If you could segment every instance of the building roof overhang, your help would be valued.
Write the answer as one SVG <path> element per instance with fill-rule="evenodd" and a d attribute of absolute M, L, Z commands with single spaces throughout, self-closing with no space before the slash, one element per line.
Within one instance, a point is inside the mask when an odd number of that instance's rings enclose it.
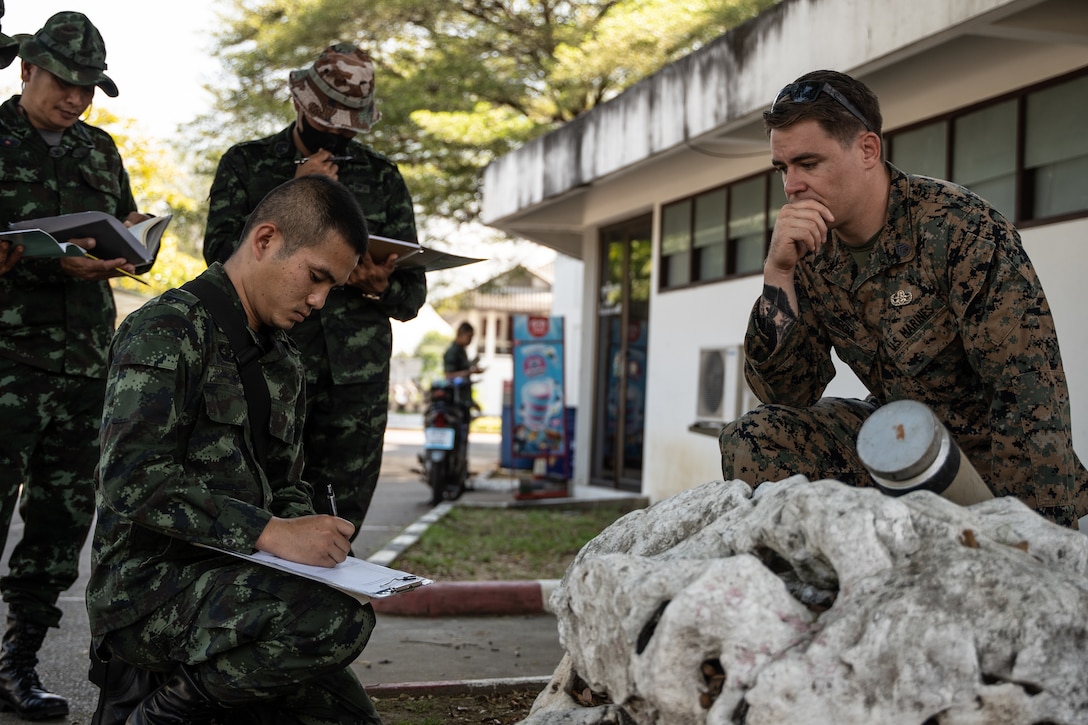
<path fill-rule="evenodd" d="M 567 124 L 494 161 L 485 171 L 482 222 L 581 259 L 588 201 L 593 191 L 671 156 L 695 153 L 729 159 L 768 153 L 760 115 L 783 85 L 815 68 L 836 68 L 864 80 L 881 98 L 886 130 L 920 120 L 914 108 L 961 107 L 966 99 L 981 100 L 1009 89 L 1008 72 L 1002 76 L 1003 87 L 986 88 L 974 70 L 1013 63 L 1018 56 L 1029 62 L 1044 48 L 1069 70 L 1088 64 L 1088 3 L 1083 0 L 913 0 L 909 3 L 878 0 L 786 0 Z M 1034 81 L 1030 72 L 1024 72 L 1024 84 Z"/>

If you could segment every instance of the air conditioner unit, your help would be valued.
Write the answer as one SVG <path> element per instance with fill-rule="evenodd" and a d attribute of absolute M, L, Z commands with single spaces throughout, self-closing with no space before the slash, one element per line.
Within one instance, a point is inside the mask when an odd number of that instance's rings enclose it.
<path fill-rule="evenodd" d="M 744 354 L 742 345 L 733 345 L 721 348 L 699 349 L 699 360 L 696 414 L 698 420 L 726 423 L 734 420 L 755 407 L 759 402 L 751 392 L 744 378 L 743 369 Z"/>

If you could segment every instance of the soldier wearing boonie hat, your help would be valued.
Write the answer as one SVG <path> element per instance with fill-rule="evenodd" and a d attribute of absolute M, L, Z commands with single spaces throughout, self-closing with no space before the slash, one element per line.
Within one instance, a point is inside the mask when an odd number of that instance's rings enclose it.
<path fill-rule="evenodd" d="M 309 69 L 292 71 L 289 75 L 289 85 L 292 96 L 298 106 L 311 120 L 332 129 L 365 133 L 382 117 L 375 104 L 374 65 L 369 55 L 352 44 L 339 43 L 327 47 Z"/>
<path fill-rule="evenodd" d="M 0 32 L 0 68 L 8 67 L 17 55 L 20 43 L 18 39 L 11 37 Z M 0 18 L 3 17 L 5 10 L 3 0 L 0 0 Z"/>
<path fill-rule="evenodd" d="M 65 11 L 53 15 L 39 31 L 29 36 L 19 36 L 20 43 L 18 55 L 26 62 L 44 69 L 69 84 L 80 86 L 99 86 L 109 97 L 116 97 L 118 93 L 117 85 L 103 72 L 107 69 L 105 44 L 100 33 L 84 14 L 72 11 Z"/>

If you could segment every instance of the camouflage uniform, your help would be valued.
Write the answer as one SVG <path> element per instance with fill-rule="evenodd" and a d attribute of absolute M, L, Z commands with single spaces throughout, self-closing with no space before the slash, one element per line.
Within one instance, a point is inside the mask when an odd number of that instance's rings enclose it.
<path fill-rule="evenodd" d="M 62 273 L 58 260 L 24 258 L 0 280 L 0 417 L 4 422 L 4 435 L 0 437 L 0 532 L 6 533 L 23 483 L 20 510 L 25 524 L 24 535 L 10 557 L 10 573 L 0 580 L 4 600 L 31 621 L 57 627 L 62 613 L 55 605 L 58 595 L 77 579 L 79 554 L 91 523 L 94 509 L 92 475 L 98 456 L 97 436 L 106 371 L 105 352 L 115 324 L 115 304 L 107 281 L 83 281 Z M 64 152 L 54 156 L 42 137 L 18 111 L 19 95 L 0 104 L 0 226 L 20 220 L 96 209 L 123 219 L 137 208 L 115 143 L 106 132 L 79 122 L 63 132 L 58 148 Z"/>
<path fill-rule="evenodd" d="M 1014 227 L 980 198 L 955 184 L 903 173 L 889 164 L 891 186 L 888 219 L 863 270 L 834 235 L 818 254 L 803 257 L 795 271 L 799 317 L 775 349 L 762 328 L 757 305 L 751 316 L 745 342 L 747 381 L 764 405 L 725 427 L 720 437 L 724 476 L 757 483 L 799 473 L 812 477 L 835 477 L 855 485 L 871 485 L 871 479 L 856 456 L 855 445 L 860 424 L 877 405 L 906 398 L 923 402 L 945 423 L 968 458 L 997 495 L 1011 495 L 1062 524 L 1074 523 L 1074 493 L 1088 476 L 1072 448 L 1069 397 L 1052 316 L 1040 284 Z M 872 394 L 866 402 L 819 397 L 835 373 L 830 352 L 832 347 Z"/>
<path fill-rule="evenodd" d="M 339 515 L 353 523 L 359 532 L 378 480 L 388 409 L 388 390 L 392 335 L 390 318 L 404 321 L 414 318 L 427 297 L 424 271 L 418 269 L 397 269 L 389 278 L 389 287 L 378 301 L 369 299 L 358 289 L 350 286 L 331 291 L 324 308 L 313 312 L 307 320 L 290 331 L 302 354 L 307 380 L 307 414 L 304 444 L 308 478 L 318 484 L 333 483 Z M 298 155 L 292 140 L 292 125 L 276 135 L 232 146 L 221 158 L 211 190 L 208 221 L 204 241 L 204 258 L 209 262 L 226 260 L 237 245 L 248 214 L 272 188 L 294 177 Z M 366 216 L 369 231 L 376 235 L 416 242 L 413 202 L 394 162 L 353 140 L 345 152 L 354 158 L 339 165 L 338 180 L 354 192 Z"/>
<path fill-rule="evenodd" d="M 313 513 L 310 485 L 302 480 L 301 423 L 304 410 L 302 369 L 296 348 L 279 329 L 257 336 L 264 351 L 260 364 L 271 398 L 270 442 L 265 469 L 255 466 L 244 389 L 228 340 L 194 296 L 183 290 L 173 290 L 144 305 L 123 322 L 112 345 L 102 430 L 102 456 L 98 476 L 98 521 L 93 540 L 93 568 L 86 595 L 92 636 L 122 660 L 147 669 L 166 671 L 185 663 L 210 696 L 226 705 L 276 700 L 264 722 L 379 722 L 372 704 L 348 666 L 363 649 L 374 626 L 373 609 L 348 596 L 301 579 L 194 546 L 200 544 L 249 553 L 271 517 L 295 517 Z M 239 316 L 245 313 L 223 266 L 216 264 L 201 275 L 229 293 Z"/>

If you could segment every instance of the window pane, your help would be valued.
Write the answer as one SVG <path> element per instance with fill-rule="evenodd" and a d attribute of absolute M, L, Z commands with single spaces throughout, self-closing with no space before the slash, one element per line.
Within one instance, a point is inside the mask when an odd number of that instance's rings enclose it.
<path fill-rule="evenodd" d="M 695 197 L 694 242 L 694 247 L 702 247 L 714 244 L 724 244 L 725 236 L 726 190 L 723 188 Z"/>
<path fill-rule="evenodd" d="M 948 177 L 946 166 L 947 146 L 947 123 L 942 121 L 891 136 L 891 162 L 908 173 L 930 176 L 943 179 Z"/>
<path fill-rule="evenodd" d="M 690 252 L 684 252 L 671 255 L 664 259 L 664 265 L 666 272 L 665 287 L 671 287 L 686 284 L 690 281 L 689 277 L 690 265 Z"/>
<path fill-rule="evenodd" d="M 1088 116 L 1088 75 L 1075 80 L 1031 94 L 1027 98 L 1025 137 L 1025 167 L 1032 168 L 1081 156 L 1088 155 L 1088 135 L 1085 131 L 1085 120 Z"/>
<path fill-rule="evenodd" d="M 747 274 L 757 272 L 762 269 L 764 258 L 764 242 L 766 238 L 766 233 L 762 231 L 757 234 L 751 235 L 734 240 L 736 251 L 736 274 Z"/>
<path fill-rule="evenodd" d="M 1032 208 L 1025 211 L 1028 218 L 1044 218 L 1088 209 L 1088 184 L 1084 183 L 1088 175 L 1088 134 L 1084 133 L 1084 120 L 1088 115 L 1088 75 L 1029 95 L 1027 99 L 1025 130 L 1025 168 L 1032 183 Z"/>
<path fill-rule="evenodd" d="M 1077 158 L 1062 162 L 1047 164 L 1034 170 L 1034 184 L 1033 207 L 1029 218 L 1039 219 L 1088 210 L 1088 185 L 1085 181 L 1088 177 L 1088 154 Z"/>
<path fill-rule="evenodd" d="M 969 188 L 984 198 L 1011 220 L 1015 215 L 1016 100 L 1011 100 L 963 116 L 954 122 L 953 158 L 952 180 Z"/>
<path fill-rule="evenodd" d="M 731 186 L 731 199 L 729 225 L 729 238 L 734 239 L 758 232 L 762 233 L 765 229 L 766 218 L 764 204 L 764 193 L 766 181 L 764 177 L 757 177 Z"/>
<path fill-rule="evenodd" d="M 689 248 L 691 233 L 691 199 L 663 207 L 661 243 L 661 254 L 665 256 L 684 251 Z"/>
<path fill-rule="evenodd" d="M 733 268 L 728 271 L 734 274 L 748 273 L 759 270 L 762 264 L 763 254 L 763 243 L 766 236 L 767 215 L 765 205 L 765 191 L 768 180 L 764 175 L 740 183 L 731 187 L 729 234 L 733 257 Z"/>
<path fill-rule="evenodd" d="M 664 272 L 662 285 L 666 287 L 687 284 L 690 280 L 690 267 L 691 219 L 692 201 L 688 199 L 662 208 L 661 249 L 662 267 Z"/>
<path fill-rule="evenodd" d="M 709 280 L 722 278 L 725 273 L 725 235 L 726 189 L 722 188 L 695 197 L 694 240 L 696 259 L 695 276 L 697 280 Z"/>

